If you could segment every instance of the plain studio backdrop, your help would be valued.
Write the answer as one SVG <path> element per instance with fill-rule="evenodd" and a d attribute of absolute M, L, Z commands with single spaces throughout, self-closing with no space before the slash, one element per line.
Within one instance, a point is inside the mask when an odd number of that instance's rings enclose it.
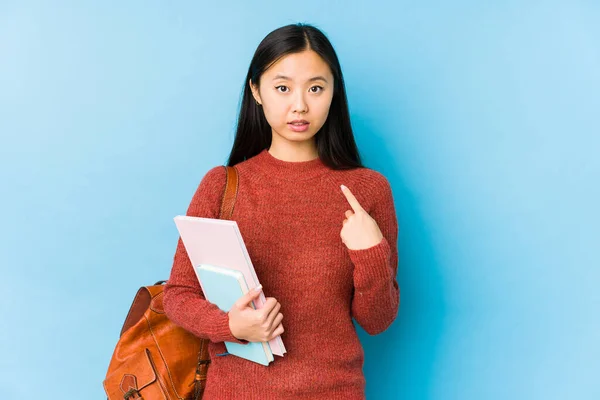
<path fill-rule="evenodd" d="M 600 241 L 598 230 L 600 223 L 600 4 L 596 1 L 433 1 L 305 2 L 85 1 L 0 1 L 0 222 L 0 258 L 2 285 L 0 344 L 0 399 L 105 399 L 102 382 L 123 322 L 137 288 L 168 277 L 178 236 L 172 217 L 184 213 L 201 177 L 212 167 L 224 163 L 232 144 L 243 79 L 256 46 L 268 32 L 285 24 L 303 22 L 314 24 L 328 34 L 341 60 L 357 142 L 367 166 L 382 172 L 392 185 L 399 225 L 401 305 L 397 319 L 385 333 L 371 337 L 356 325 L 365 350 L 367 399 L 503 400 L 508 399 L 600 399 Z"/>

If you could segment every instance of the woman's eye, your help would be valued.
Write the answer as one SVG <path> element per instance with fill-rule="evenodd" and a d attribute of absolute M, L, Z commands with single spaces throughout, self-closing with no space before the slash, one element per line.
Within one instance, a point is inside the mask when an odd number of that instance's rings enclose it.
<path fill-rule="evenodd" d="M 313 93 L 318 93 L 323 90 L 323 87 L 319 86 L 314 86 L 310 88 L 310 91 Z M 276 87 L 275 88 L 282 93 L 285 93 L 289 91 L 286 85 L 281 85 Z M 283 88 L 287 90 L 284 91 L 279 89 Z M 318 90 L 313 90 L 316 89 Z"/>

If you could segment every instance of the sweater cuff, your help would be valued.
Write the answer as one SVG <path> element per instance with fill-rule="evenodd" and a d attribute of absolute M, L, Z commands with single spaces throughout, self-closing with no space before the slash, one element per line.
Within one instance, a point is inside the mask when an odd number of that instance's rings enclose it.
<path fill-rule="evenodd" d="M 392 272 L 390 268 L 390 261 L 391 249 L 389 243 L 384 236 L 379 243 L 369 248 L 357 250 L 347 249 L 352 262 L 355 266 L 355 283 L 360 284 L 362 280 L 369 281 L 373 279 L 392 279 Z M 359 281 L 356 283 L 357 277 Z"/>
<path fill-rule="evenodd" d="M 232 342 L 234 343 L 245 344 L 249 343 L 247 340 L 239 339 L 234 336 L 231 331 L 229 325 L 229 312 L 223 314 L 223 317 L 219 319 L 217 323 L 214 327 L 216 335 L 222 339 L 222 341 Z"/>

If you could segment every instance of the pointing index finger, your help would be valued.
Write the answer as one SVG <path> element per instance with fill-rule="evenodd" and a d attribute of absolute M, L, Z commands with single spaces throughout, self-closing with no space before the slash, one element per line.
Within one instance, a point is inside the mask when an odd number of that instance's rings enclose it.
<path fill-rule="evenodd" d="M 352 208 L 354 212 L 363 211 L 362 207 L 356 198 L 346 186 L 342 185 L 341 184 L 341 189 Z"/>

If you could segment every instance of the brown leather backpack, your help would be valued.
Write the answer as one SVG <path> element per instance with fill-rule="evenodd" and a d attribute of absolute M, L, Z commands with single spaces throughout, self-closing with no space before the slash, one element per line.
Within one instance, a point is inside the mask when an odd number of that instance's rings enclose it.
<path fill-rule="evenodd" d="M 151 286 L 142 287 L 138 290 L 128 313 L 110 363 L 103 385 L 109 400 L 143 399 L 148 400 L 162 399 L 166 400 L 177 399 L 200 400 L 204 391 L 207 370 L 210 363 L 210 357 L 208 353 L 208 339 L 200 338 L 178 326 L 168 319 L 163 308 L 163 280 Z M 226 166 L 226 185 L 221 205 L 220 219 L 231 219 L 238 186 L 238 175 L 235 167 Z"/>

